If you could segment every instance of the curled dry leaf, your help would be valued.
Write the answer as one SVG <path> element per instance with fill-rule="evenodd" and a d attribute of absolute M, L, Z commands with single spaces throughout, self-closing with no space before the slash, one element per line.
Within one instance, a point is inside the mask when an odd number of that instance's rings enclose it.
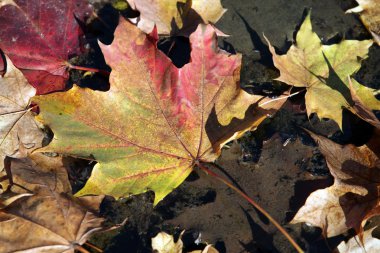
<path fill-rule="evenodd" d="M 75 248 L 84 243 L 93 233 L 103 230 L 102 224 L 104 220 L 98 217 L 96 213 L 104 196 L 96 196 L 81 198 L 75 198 L 71 196 L 71 190 L 65 169 L 62 162 L 62 157 L 46 157 L 41 154 L 33 154 L 31 158 L 17 159 L 11 159 L 12 182 L 11 190 L 18 192 L 26 192 L 33 193 L 33 195 L 16 201 L 4 208 L 0 214 L 0 253 L 13 252 L 43 252 L 56 253 L 61 252 L 70 253 L 74 253 Z"/>
<path fill-rule="evenodd" d="M 82 32 L 77 20 L 82 20 L 93 12 L 87 0 L 47 0 L 43 1 L 35 0 L 0 0 L 0 22 L 1 26 L 0 33 L 0 47 L 10 58 L 17 68 L 21 70 L 31 85 L 37 89 L 37 94 L 44 94 L 52 91 L 63 90 L 68 76 L 67 70 L 69 57 L 80 54 L 82 50 L 80 40 Z"/>
<path fill-rule="evenodd" d="M 326 235 L 329 237 L 335 236 L 345 232 L 350 228 L 354 228 L 358 233 L 362 230 L 362 226 L 369 218 L 380 214 L 380 161 L 379 157 L 380 153 L 379 146 L 365 145 L 358 147 L 351 145 L 344 146 L 337 144 L 326 138 L 309 132 L 312 137 L 317 143 L 321 152 L 325 157 L 330 171 L 334 178 L 334 184 L 327 188 L 315 191 L 309 196 L 304 205 L 297 213 L 291 223 L 305 222 L 322 228 Z M 379 142 L 379 136 L 375 136 L 375 142 Z"/>
<path fill-rule="evenodd" d="M 376 253 L 380 252 L 380 240 L 374 237 L 372 237 L 372 233 L 376 228 L 375 226 L 374 228 L 364 231 L 363 236 L 363 243 L 360 242 L 361 238 L 359 238 L 359 236 L 352 237 L 349 241 L 340 243 L 337 248 L 339 252 L 340 253 Z"/>
<path fill-rule="evenodd" d="M 33 150 L 42 146 L 42 141 L 44 137 L 44 133 L 42 132 L 38 123 L 34 118 L 33 113 L 29 110 L 30 100 L 35 94 L 35 89 L 31 86 L 30 86 L 20 70 L 15 67 L 9 59 L 7 59 L 7 71 L 5 75 L 0 77 L 0 171 L 3 169 L 5 156 L 16 157 L 24 157 Z"/>
<path fill-rule="evenodd" d="M 342 130 L 342 111 L 345 107 L 355 113 L 357 112 L 351 108 L 354 104 L 351 97 L 349 85 L 347 78 L 358 70 L 361 64 L 361 60 L 368 57 L 368 49 L 373 44 L 372 40 L 357 41 L 355 40 L 343 40 L 339 44 L 323 45 L 317 34 L 312 31 L 310 12 L 298 31 L 295 44 L 291 46 L 286 55 L 277 55 L 274 49 L 267 40 L 273 59 L 275 65 L 280 71 L 280 77 L 276 78 L 278 80 L 297 87 L 306 87 L 305 103 L 308 115 L 315 112 L 321 118 L 329 118 L 335 120 Z M 356 81 L 352 80 L 353 87 L 367 108 L 374 110 L 380 110 L 380 101 L 374 97 L 374 90 L 366 87 L 360 84 Z"/>
<path fill-rule="evenodd" d="M 359 13 L 362 21 L 367 28 L 373 36 L 374 39 L 379 46 L 380 46 L 380 0 L 356 0 L 356 2 L 360 5 L 356 7 L 348 10 L 347 9 L 346 13 Z"/>
<path fill-rule="evenodd" d="M 140 16 L 137 20 L 137 26 L 146 33 L 151 33 L 155 25 L 156 25 L 159 34 L 167 35 L 172 34 L 188 36 L 190 34 L 197 28 L 198 24 L 203 23 L 207 24 L 210 22 L 215 23 L 219 20 L 226 10 L 222 6 L 219 0 L 138 0 L 128 0 L 128 1 L 132 8 L 140 12 Z"/>
<path fill-rule="evenodd" d="M 156 204 L 175 188 L 184 181 L 198 162 L 213 162 L 219 155 L 222 147 L 226 142 L 238 138 L 246 131 L 253 129 L 269 115 L 275 113 L 285 100 L 277 100 L 259 107 L 257 103 L 270 100 L 261 96 L 251 95 L 240 89 L 239 83 L 241 60 L 241 55 L 232 55 L 218 49 L 215 31 L 211 25 L 202 25 L 190 36 L 191 48 L 191 62 L 179 69 L 156 47 L 157 37 L 146 35 L 132 24 L 121 19 L 113 42 L 110 46 L 100 45 L 105 58 L 112 69 L 110 79 L 111 87 L 108 93 L 75 87 L 67 92 L 36 97 L 35 101 L 39 104 L 41 111 L 39 118 L 43 123 L 50 126 L 55 135 L 51 144 L 42 150 L 68 154 L 75 156 L 92 158 L 99 162 L 94 168 L 91 176 L 86 185 L 78 194 L 107 194 L 118 198 L 153 190 Z"/>

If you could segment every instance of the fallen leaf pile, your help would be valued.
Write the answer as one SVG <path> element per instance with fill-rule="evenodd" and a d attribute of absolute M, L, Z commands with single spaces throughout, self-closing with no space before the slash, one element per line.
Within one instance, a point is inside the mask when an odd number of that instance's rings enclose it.
<path fill-rule="evenodd" d="M 155 193 L 154 206 L 182 183 L 194 169 L 214 162 L 220 155 L 225 144 L 240 137 L 248 131 L 254 131 L 263 121 L 277 112 L 287 100 L 285 95 L 273 98 L 247 93 L 240 86 L 241 55 L 228 53 L 218 48 L 217 35 L 223 33 L 213 26 L 225 12 L 219 0 L 163 1 L 129 0 L 119 4 L 122 10 L 130 8 L 140 13 L 139 17 L 128 20 L 122 17 L 114 33 L 114 39 L 111 45 L 98 44 L 106 62 L 111 68 L 109 91 L 98 91 L 77 86 L 65 91 L 71 65 L 70 58 L 84 53 L 84 30 L 88 16 L 97 17 L 91 5 L 85 0 L 29 0 L 0 0 L 0 48 L 6 55 L 0 62 L 0 252 L 88 252 L 82 246 L 94 233 L 105 230 L 103 218 L 99 216 L 99 208 L 105 194 L 116 198 L 125 198 L 151 190 Z M 310 12 L 298 31 L 295 42 L 285 55 L 278 55 L 268 41 L 274 64 L 281 71 L 278 80 L 289 85 L 306 89 L 305 100 L 308 117 L 314 112 L 321 118 L 332 118 L 343 130 L 342 111 L 346 109 L 380 130 L 380 122 L 373 110 L 380 110 L 380 103 L 375 96 L 376 91 L 361 84 L 352 78 L 368 55 L 373 40 L 344 40 L 337 44 L 323 45 L 317 34 L 313 33 Z M 310 132 L 325 157 L 334 180 L 334 185 L 311 194 L 292 222 L 305 222 L 322 228 L 326 237 L 339 235 L 353 228 L 358 236 L 338 245 L 339 252 L 353 252 L 364 247 L 369 252 L 378 252 L 378 239 L 371 237 L 372 230 L 362 231 L 366 221 L 380 214 L 380 135 L 377 131 L 371 140 L 363 146 L 339 145 L 326 138 Z M 158 49 L 159 35 L 189 37 L 191 50 L 190 61 L 181 68 L 176 67 L 168 56 Z M 68 179 L 67 166 L 63 161 L 63 155 L 97 162 L 84 187 L 74 195 Z M 160 253 L 181 253 L 184 246 L 180 237 L 176 243 L 172 236 L 162 232 L 152 239 L 152 248 Z M 363 11 L 361 18 L 375 38 L 378 38 L 376 1 L 358 1 L 360 6 L 350 11 Z M 214 247 L 207 245 L 204 250 L 192 253 L 218 253 Z M 50 129 L 54 136 L 48 145 Z"/>

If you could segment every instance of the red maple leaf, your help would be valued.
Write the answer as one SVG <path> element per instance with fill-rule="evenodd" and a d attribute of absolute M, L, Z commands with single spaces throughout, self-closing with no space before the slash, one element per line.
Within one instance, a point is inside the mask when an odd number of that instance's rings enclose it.
<path fill-rule="evenodd" d="M 15 66 L 21 70 L 28 80 L 30 84 L 37 89 L 37 94 L 43 94 L 64 89 L 66 81 L 68 77 L 68 65 L 67 61 L 71 56 L 80 54 L 82 50 L 80 40 L 83 33 L 78 23 L 78 20 L 83 20 L 92 13 L 91 7 L 86 0 L 7 0 L 0 5 L 0 47 L 11 59 Z"/>

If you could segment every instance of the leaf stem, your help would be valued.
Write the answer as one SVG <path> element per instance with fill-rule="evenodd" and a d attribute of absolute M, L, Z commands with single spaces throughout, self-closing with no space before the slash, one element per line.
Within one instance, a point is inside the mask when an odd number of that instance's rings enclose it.
<path fill-rule="evenodd" d="M 81 251 L 79 252 L 83 253 L 91 253 L 89 251 L 84 248 L 80 245 L 75 245 L 74 249 L 75 247 L 75 250 Z"/>
<path fill-rule="evenodd" d="M 296 95 L 306 90 L 304 89 L 302 90 L 301 90 L 292 94 L 288 95 L 289 96 L 280 97 L 264 102 L 259 104 L 258 106 L 261 107 L 268 104 L 278 100 L 286 99 Z"/>
<path fill-rule="evenodd" d="M 109 72 L 105 70 L 94 68 L 85 67 L 81 66 L 71 65 L 73 64 L 68 64 L 68 67 L 72 69 L 87 71 L 96 73 L 98 72 L 106 75 L 110 75 L 110 72 Z"/>
<path fill-rule="evenodd" d="M 203 164 L 198 162 L 197 166 L 203 171 L 207 174 L 212 176 L 226 185 L 230 188 L 232 189 L 240 195 L 257 209 L 272 222 L 273 225 L 283 234 L 299 253 L 303 253 L 304 252 L 302 249 L 289 234 L 275 219 L 251 198 L 231 183 L 219 175 L 212 171 Z"/>
<path fill-rule="evenodd" d="M 86 245 L 95 250 L 101 253 L 104 251 L 93 244 L 89 242 L 85 242 L 85 246 Z"/>

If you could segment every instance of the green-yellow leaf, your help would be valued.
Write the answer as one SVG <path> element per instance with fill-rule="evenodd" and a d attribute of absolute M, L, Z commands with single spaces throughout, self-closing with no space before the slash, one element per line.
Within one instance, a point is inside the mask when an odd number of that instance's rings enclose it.
<path fill-rule="evenodd" d="M 351 75 L 359 69 L 361 64 L 361 60 L 367 58 L 369 47 L 373 44 L 373 40 L 356 41 L 358 40 L 343 40 L 339 44 L 323 45 L 317 34 L 312 31 L 310 12 L 298 31 L 295 44 L 291 46 L 286 55 L 277 55 L 274 48 L 268 42 L 275 66 L 280 70 L 280 77 L 276 78 L 278 80 L 297 87 L 306 87 L 307 92 L 305 96 L 308 115 L 315 112 L 321 118 L 329 118 L 335 120 L 342 129 L 342 109 L 346 108 L 355 113 L 352 107 L 354 103 L 351 96 L 350 87 L 347 76 Z M 375 110 L 380 110 L 380 102 L 374 96 L 374 90 L 366 87 L 353 80 L 355 90 L 363 103 L 369 108 Z"/>
<path fill-rule="evenodd" d="M 112 69 L 110 79 L 111 87 L 108 93 L 75 87 L 67 92 L 40 96 L 35 99 L 41 109 L 40 120 L 51 127 L 54 133 L 54 138 L 51 144 L 43 150 L 90 158 L 98 161 L 85 187 L 78 194 L 107 194 L 118 198 L 153 190 L 156 204 L 175 188 L 184 181 L 198 162 L 213 162 L 219 155 L 222 147 L 226 142 L 237 138 L 245 132 L 254 128 L 270 114 L 274 113 L 285 100 L 278 100 L 259 107 L 258 103 L 269 99 L 249 94 L 240 89 L 239 83 L 241 55 L 231 55 L 218 49 L 215 31 L 211 25 L 202 25 L 189 37 L 192 47 L 190 63 L 179 69 L 156 47 L 156 38 L 148 36 L 127 21 L 121 20 L 116 32 L 114 41 L 110 46 L 100 45 L 105 58 Z"/>

